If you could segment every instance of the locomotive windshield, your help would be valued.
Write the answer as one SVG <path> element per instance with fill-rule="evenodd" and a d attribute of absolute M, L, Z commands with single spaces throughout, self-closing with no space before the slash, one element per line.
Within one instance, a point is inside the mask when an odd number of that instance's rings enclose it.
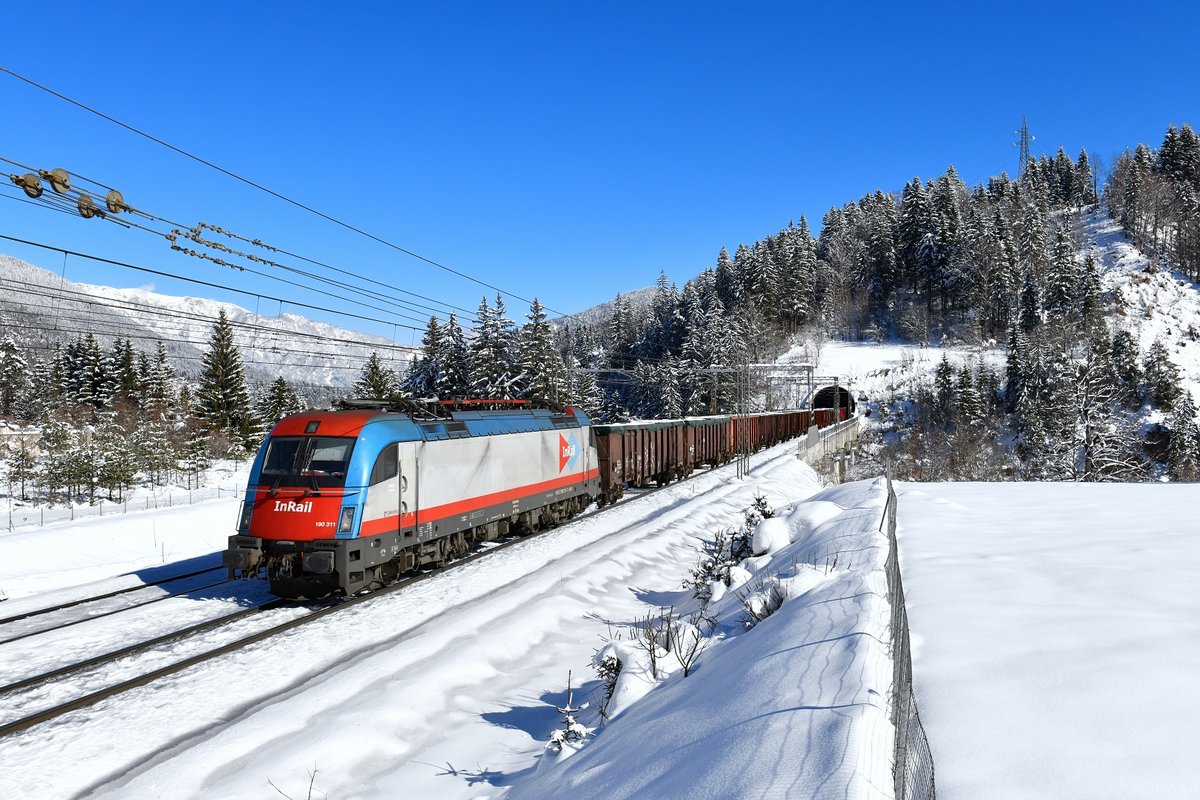
<path fill-rule="evenodd" d="M 262 470 L 262 483 L 275 486 L 292 485 L 328 487 L 343 486 L 351 452 L 355 439 L 351 437 L 274 437 L 269 443 Z"/>

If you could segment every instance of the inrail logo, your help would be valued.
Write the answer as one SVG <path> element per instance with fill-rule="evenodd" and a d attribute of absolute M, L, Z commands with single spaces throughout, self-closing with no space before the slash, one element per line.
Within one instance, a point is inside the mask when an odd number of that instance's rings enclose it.
<path fill-rule="evenodd" d="M 567 438 L 559 434 L 559 469 L 560 473 L 570 466 L 573 470 L 578 454 L 578 448 L 574 434 Z"/>
<path fill-rule="evenodd" d="M 311 512 L 313 508 L 313 501 L 300 502 L 275 500 L 274 511 L 278 512 L 307 513 Z"/>

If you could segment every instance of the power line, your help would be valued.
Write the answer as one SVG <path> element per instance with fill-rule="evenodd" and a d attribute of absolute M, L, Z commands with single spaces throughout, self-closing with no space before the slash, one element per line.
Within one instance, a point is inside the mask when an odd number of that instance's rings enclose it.
<path fill-rule="evenodd" d="M 97 217 L 125 228 L 133 228 L 165 239 L 175 251 L 272 280 L 299 286 L 314 292 L 391 314 L 395 312 L 271 275 L 212 254 L 178 245 L 180 236 L 206 248 L 270 267 L 275 267 L 325 284 L 347 289 L 410 311 L 446 314 L 445 310 L 327 277 L 251 253 L 240 252 L 222 243 L 203 238 L 202 231 L 207 229 L 267 250 L 284 254 L 346 276 L 357 278 L 392 291 L 438 304 L 453 312 L 460 311 L 472 318 L 474 314 L 468 309 L 362 276 L 347 270 L 242 236 L 225 229 L 202 222 L 194 226 L 188 226 L 128 205 L 118 191 L 110 189 L 103 202 L 103 209 L 88 192 L 71 184 L 71 176 L 64 170 L 45 171 L 0 156 L 0 160 L 28 171 L 25 176 L 9 176 L 15 185 L 20 186 L 26 196 L 37 201 L 31 203 L 74 216 Z M 169 231 L 158 230 L 118 216 L 121 211 L 172 227 Z M 52 183 L 54 191 L 46 193 L 41 186 L 42 178 Z M 397 314 L 403 318 L 417 323 L 425 320 Z M 82 178 L 86 182 L 107 188 L 105 184 Z"/>
<path fill-rule="evenodd" d="M 0 70 L 32 86 L 157 144 L 294 206 L 390 248 L 450 273 L 528 304 L 531 300 L 479 279 L 382 238 L 286 196 L 134 127 L 8 69 L 0 65 Z M 566 313 L 543 305 L 546 310 L 562 316 Z"/>
<path fill-rule="evenodd" d="M 9 290 L 20 294 L 99 306 L 97 313 L 101 318 L 64 315 L 65 321 L 78 324 L 79 328 L 64 327 L 55 329 L 60 333 L 81 335 L 90 333 L 117 339 L 144 340 L 161 342 L 169 337 L 151 329 L 144 333 L 130 332 L 131 322 L 126 318 L 115 313 L 122 306 L 95 301 L 75 299 L 83 293 L 63 291 L 63 295 L 30 289 L 13 287 Z M 231 320 L 227 320 L 232 328 L 266 334 L 267 341 L 263 343 L 243 343 L 238 346 L 240 350 L 307 355 L 316 358 L 352 358 L 351 354 L 280 346 L 298 338 L 309 338 L 331 347 L 350 345 L 357 348 L 398 352 L 408 356 L 414 349 L 401 345 L 350 340 L 331 341 L 316 334 L 290 331 Z M 180 326 L 179 334 L 190 337 L 183 340 L 188 345 L 202 348 L 217 319 L 132 303 L 133 308 L 141 308 L 140 314 L 185 320 L 185 324 Z M 17 317 L 34 314 L 25 307 L 8 308 L 6 312 Z M 300 363 L 280 364 L 285 365 L 309 367 L 313 365 Z M 35 285 L 22 282 L 7 281 L 28 286 Z M 268 364 L 276 362 L 254 362 Z M 77 296 L 69 298 L 65 294 Z"/>
<path fill-rule="evenodd" d="M 374 323 L 382 323 L 420 332 L 425 329 L 411 325 L 386 321 L 353 313 L 268 295 L 165 272 L 41 243 L 6 235 L 0 233 L 0 239 L 9 241 L 118 267 L 231 292 L 279 304 L 282 309 L 283 303 L 290 306 L 332 314 Z"/>

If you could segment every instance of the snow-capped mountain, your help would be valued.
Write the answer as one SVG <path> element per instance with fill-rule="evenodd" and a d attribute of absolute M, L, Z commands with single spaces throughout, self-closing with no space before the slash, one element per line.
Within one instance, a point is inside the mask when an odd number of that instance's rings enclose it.
<path fill-rule="evenodd" d="M 407 354 L 388 339 L 327 324 L 289 313 L 269 317 L 229 303 L 199 298 L 171 296 L 141 289 L 121 289 L 74 282 L 10 256 L 0 256 L 0 323 L 20 346 L 40 358 L 49 358 L 54 350 L 90 332 L 105 349 L 117 338 L 131 340 L 134 348 L 153 356 L 160 341 L 178 374 L 193 378 L 200 373 L 202 354 L 206 352 L 214 321 L 223 309 L 233 328 L 250 384 L 267 384 L 282 375 L 292 384 L 313 389 L 345 389 L 352 385 L 373 349 L 379 351 L 382 358 L 401 374 L 407 367 Z"/>

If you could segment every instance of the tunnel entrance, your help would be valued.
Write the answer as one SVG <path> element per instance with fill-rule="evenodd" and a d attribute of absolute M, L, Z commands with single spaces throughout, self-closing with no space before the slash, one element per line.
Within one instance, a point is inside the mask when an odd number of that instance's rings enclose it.
<path fill-rule="evenodd" d="M 828 386 L 816 392 L 814 396 L 812 405 L 814 409 L 829 408 L 838 408 L 845 412 L 841 417 L 848 418 L 854 414 L 856 405 L 854 398 L 849 390 L 842 386 Z"/>

